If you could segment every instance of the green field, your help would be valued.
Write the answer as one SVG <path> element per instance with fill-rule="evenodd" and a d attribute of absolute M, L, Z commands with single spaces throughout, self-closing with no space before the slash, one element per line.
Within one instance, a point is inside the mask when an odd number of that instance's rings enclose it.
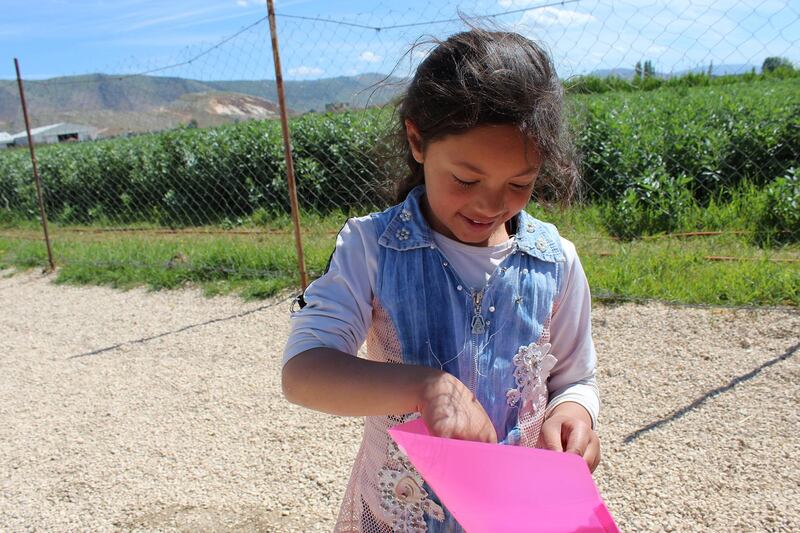
<path fill-rule="evenodd" d="M 783 218 L 755 211 L 750 215 L 761 228 L 800 234 L 800 218 L 791 216 L 799 200 L 793 195 L 800 187 L 800 77 L 766 78 L 755 81 L 704 86 L 666 86 L 655 90 L 571 96 L 568 100 L 568 116 L 580 157 L 586 202 L 608 204 L 603 221 L 612 234 L 625 238 L 675 231 L 689 211 L 730 200 L 734 191 L 751 186 L 762 192 L 778 178 L 792 181 L 774 201 Z M 63 224 L 111 224 L 151 223 L 173 227 L 246 223 L 249 217 L 267 218 L 289 210 L 280 127 L 275 121 L 253 121 L 216 128 L 175 130 L 136 138 L 42 147 L 38 154 L 48 217 Z M 310 114 L 291 121 L 299 199 L 304 211 L 325 214 L 348 206 L 360 209 L 387 203 L 380 191 L 403 170 L 387 147 L 391 109 L 327 114 Z M 0 154 L 0 218 L 28 218 L 37 211 L 27 151 L 8 150 Z"/>
<path fill-rule="evenodd" d="M 779 76 L 750 75 L 716 80 L 695 75 L 684 80 L 619 87 L 608 81 L 601 94 L 583 94 L 599 82 L 585 79 L 568 99 L 568 117 L 580 157 L 584 187 L 581 203 L 562 212 L 531 207 L 541 219 L 553 221 L 577 245 L 596 297 L 615 299 L 653 298 L 688 303 L 751 305 L 799 305 L 800 295 L 800 79 L 795 71 Z M 253 121 L 215 128 L 177 130 L 129 139 L 41 147 L 38 153 L 60 281 L 160 288 L 195 285 L 211 294 L 234 291 L 248 297 L 265 297 L 298 283 L 279 124 L 273 121 Z M 311 114 L 291 120 L 299 199 L 302 208 L 307 268 L 312 278 L 323 270 L 338 231 L 347 215 L 363 214 L 389 202 L 383 187 L 402 172 L 402 165 L 388 157 L 387 134 L 392 115 L 388 108 L 335 114 Z M 46 262 L 35 220 L 38 213 L 26 150 L 0 151 L 0 267 L 40 267 Z M 711 235 L 674 236 L 698 232 L 715 232 Z"/>
<path fill-rule="evenodd" d="M 762 250 L 751 243 L 748 235 L 728 232 L 705 236 L 666 236 L 625 242 L 611 237 L 603 227 L 601 214 L 597 208 L 575 208 L 561 212 L 546 212 L 534 207 L 533 215 L 557 223 L 562 234 L 576 244 L 595 298 L 605 300 L 654 299 L 685 303 L 723 305 L 800 305 L 800 244 Z M 284 221 L 271 227 L 245 227 L 236 232 L 212 227 L 167 232 L 152 228 L 126 232 L 87 231 L 85 227 L 54 227 L 52 231 L 59 282 L 82 284 L 102 284 L 123 288 L 143 285 L 154 289 L 188 287 L 199 287 L 208 294 L 235 293 L 247 298 L 269 297 L 286 288 L 300 286 L 291 225 Z M 0 229 L 0 268 L 42 268 L 47 265 L 46 251 L 36 227 L 12 228 Z M 322 274 L 345 215 L 309 217 L 303 219 L 305 257 L 310 280 Z"/>

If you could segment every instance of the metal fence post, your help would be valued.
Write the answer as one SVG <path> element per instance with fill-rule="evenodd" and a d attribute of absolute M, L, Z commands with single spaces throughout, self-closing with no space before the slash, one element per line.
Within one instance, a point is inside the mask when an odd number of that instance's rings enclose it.
<path fill-rule="evenodd" d="M 274 4 L 273 0 L 267 0 L 267 5 L 276 80 L 277 91 L 283 137 L 285 158 L 287 170 L 287 177 L 292 216 L 294 225 L 295 239 L 302 290 L 305 291 L 307 284 L 307 278 L 301 236 L 298 204 L 292 152 L 285 97 L 279 54 L 275 19 Z"/>
<path fill-rule="evenodd" d="M 36 186 L 40 214 L 48 256 L 50 271 L 55 270 L 55 266 L 49 237 L 46 213 L 44 206 L 42 190 L 35 151 L 33 138 L 32 138 L 23 85 L 18 59 L 14 58 L 19 91 L 23 114 L 26 127 L 29 148 L 33 169 L 34 178 Z"/>

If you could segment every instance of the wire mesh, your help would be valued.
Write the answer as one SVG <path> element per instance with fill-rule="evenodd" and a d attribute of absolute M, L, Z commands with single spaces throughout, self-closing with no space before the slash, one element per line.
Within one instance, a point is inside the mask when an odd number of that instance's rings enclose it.
<path fill-rule="evenodd" d="M 796 51 L 800 35 L 800 10 L 790 2 L 643 2 L 570 0 L 554 3 L 519 0 L 439 2 L 374 3 L 360 13 L 343 6 L 278 7 L 277 22 L 299 196 L 312 276 L 323 269 L 335 233 L 346 217 L 390 206 L 392 185 L 405 171 L 393 144 L 394 104 L 434 39 L 443 39 L 471 24 L 515 31 L 544 43 L 551 53 L 566 91 L 569 124 L 580 159 L 584 195 L 572 214 L 531 207 L 544 218 L 555 218 L 564 233 L 589 254 L 588 269 L 655 242 L 670 241 L 669 250 L 691 254 L 692 260 L 780 264 L 793 282 L 800 253 L 800 81 Z M 187 279 L 238 277 L 294 276 L 286 179 L 267 18 L 263 16 L 215 43 L 183 49 L 171 58 L 134 58 L 96 73 L 25 82 L 48 215 L 52 223 L 58 263 L 125 264 L 192 273 Z M 0 186 L 0 221 L 8 240 L 15 231 L 26 234 L 38 212 L 25 138 L 14 80 L 0 82 L 0 134 Z M 634 298 L 653 295 L 606 284 L 599 292 Z M 6 262 L 13 263 L 23 247 L 5 243 Z M 96 239 L 90 252 L 84 233 L 88 228 Z"/>

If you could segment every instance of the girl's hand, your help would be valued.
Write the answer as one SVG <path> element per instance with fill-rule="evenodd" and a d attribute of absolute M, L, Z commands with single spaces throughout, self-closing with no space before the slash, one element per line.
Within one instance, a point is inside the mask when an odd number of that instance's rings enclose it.
<path fill-rule="evenodd" d="M 497 435 L 492 423 L 485 411 L 474 395 L 463 383 L 452 375 L 447 373 L 439 373 L 426 380 L 422 388 L 421 396 L 418 409 L 431 435 L 442 437 L 482 442 L 497 443 Z"/>
<path fill-rule="evenodd" d="M 577 403 L 571 402 L 564 402 L 555 408 L 550 417 L 543 423 L 539 437 L 537 447 L 557 451 L 562 451 L 579 455 L 585 460 L 592 473 L 600 462 L 600 442 L 597 434 L 591 427 L 591 419 L 585 409 Z"/>

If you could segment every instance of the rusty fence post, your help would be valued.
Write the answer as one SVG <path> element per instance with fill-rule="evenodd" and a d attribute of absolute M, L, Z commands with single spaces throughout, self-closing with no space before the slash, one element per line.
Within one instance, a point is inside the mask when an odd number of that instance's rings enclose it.
<path fill-rule="evenodd" d="M 14 58 L 16 72 L 19 91 L 23 114 L 26 127 L 28 143 L 36 188 L 41 220 L 48 256 L 50 271 L 54 271 L 55 267 L 49 235 L 46 213 L 43 200 L 42 189 L 35 152 L 34 142 L 32 137 L 23 84 L 18 59 Z"/>
<path fill-rule="evenodd" d="M 277 91 L 284 146 L 285 157 L 287 172 L 288 189 L 290 198 L 292 216 L 294 227 L 296 249 L 302 290 L 305 291 L 307 284 L 307 279 L 300 226 L 298 203 L 290 135 L 284 89 L 280 62 L 273 0 L 267 0 L 267 5 L 274 64 Z"/>

